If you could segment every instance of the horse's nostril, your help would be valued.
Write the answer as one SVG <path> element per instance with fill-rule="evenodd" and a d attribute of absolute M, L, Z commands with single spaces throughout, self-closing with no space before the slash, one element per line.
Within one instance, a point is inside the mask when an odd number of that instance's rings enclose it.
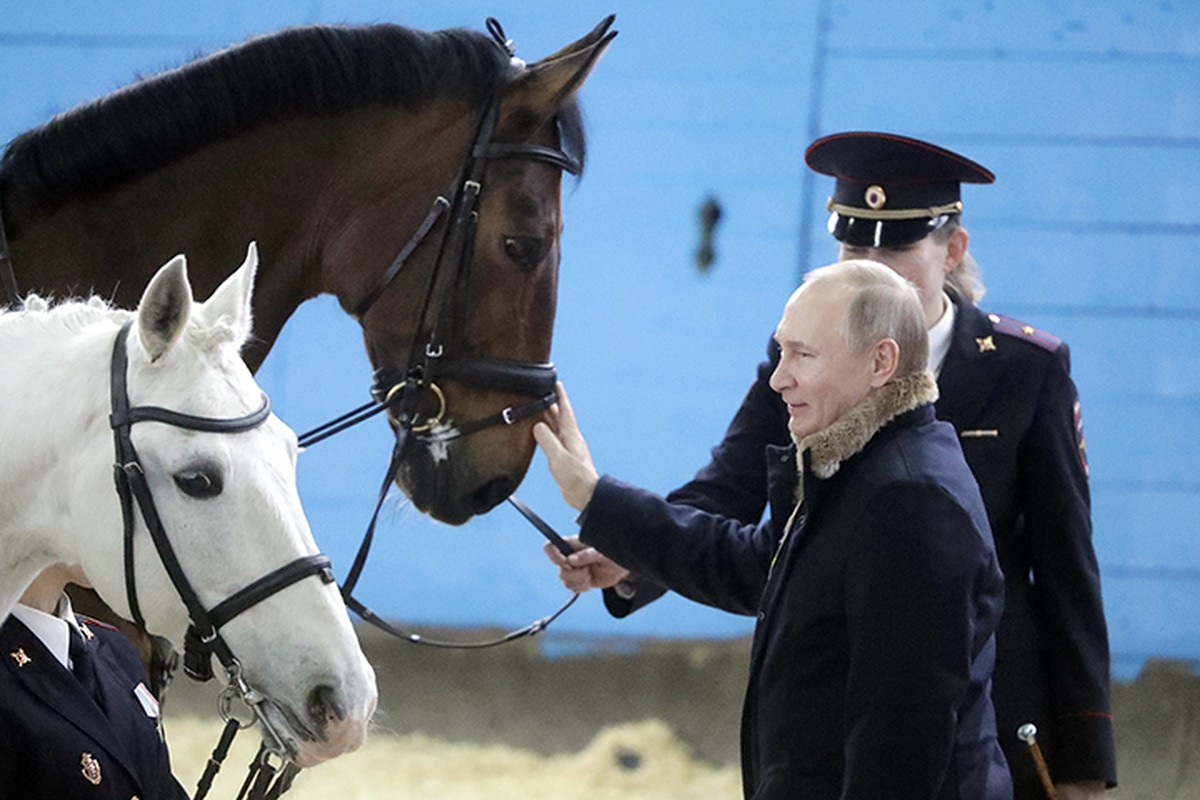
<path fill-rule="evenodd" d="M 346 713 L 338 701 L 336 691 L 329 685 L 319 685 L 310 692 L 307 700 L 306 709 L 309 719 L 322 731 L 329 722 L 341 720 Z"/>
<path fill-rule="evenodd" d="M 503 501 L 515 490 L 514 482 L 505 476 L 491 480 L 477 489 L 473 496 L 473 507 L 474 513 L 483 513 L 490 510 Z"/>

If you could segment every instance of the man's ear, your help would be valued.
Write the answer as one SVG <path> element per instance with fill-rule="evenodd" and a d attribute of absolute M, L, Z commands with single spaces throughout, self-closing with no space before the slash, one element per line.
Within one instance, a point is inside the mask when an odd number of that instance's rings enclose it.
<path fill-rule="evenodd" d="M 871 387 L 877 388 L 886 384 L 892 379 L 898 367 L 900 350 L 897 342 L 891 338 L 886 338 L 879 341 L 872 347 L 871 356 Z"/>

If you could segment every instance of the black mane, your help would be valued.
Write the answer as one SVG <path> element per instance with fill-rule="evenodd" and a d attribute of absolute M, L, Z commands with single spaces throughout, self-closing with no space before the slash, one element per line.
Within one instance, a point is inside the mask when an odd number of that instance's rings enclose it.
<path fill-rule="evenodd" d="M 292 28 L 254 39 L 130 85 L 64 113 L 12 140 L 0 161 L 0 188 L 7 222 L 51 212 L 70 199 L 91 197 L 164 167 L 208 145 L 271 122 L 375 106 L 415 107 L 434 98 L 451 97 L 480 105 L 514 74 L 506 53 L 484 33 L 461 29 L 425 32 L 384 24 L 368 26 L 311 26 Z M 576 109 L 564 109 L 564 149 L 582 148 L 582 129 Z"/>

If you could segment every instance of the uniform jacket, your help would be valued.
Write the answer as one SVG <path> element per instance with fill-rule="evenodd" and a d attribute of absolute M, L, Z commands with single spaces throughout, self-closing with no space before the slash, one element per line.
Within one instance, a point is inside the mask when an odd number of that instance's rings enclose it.
<path fill-rule="evenodd" d="M 166 746 L 160 737 L 155 718 L 148 715 L 133 691 L 147 679 L 135 651 L 120 633 L 96 623 L 87 625 L 94 637 L 90 643 L 106 712 L 24 624 L 11 615 L 0 627 L 0 787 L 0 800 L 34 798 L 117 800 L 186 800 L 187 794 L 172 775 Z"/>
<path fill-rule="evenodd" d="M 1077 392 L 1069 373 L 1069 347 L 1054 337 L 956 299 L 957 311 L 953 339 L 939 377 L 938 418 L 952 423 L 982 493 L 1006 583 L 1005 609 L 997 635 L 998 652 L 994 681 L 1000 739 L 1013 772 L 1017 798 L 1043 798 L 1027 747 L 1014 736 L 1018 725 L 1033 721 L 1039 728 L 1038 740 L 1056 781 L 1102 780 L 1115 785 L 1116 768 L 1109 697 L 1109 652 L 1097 563 L 1091 539 L 1090 502 Z M 693 481 L 667 496 L 672 501 L 746 521 L 758 521 L 767 500 L 765 447 L 788 443 L 786 407 L 767 383 L 779 357 L 773 346 L 724 438 Z M 621 617 L 661 594 L 661 589 L 640 586 L 632 603 L 606 591 L 606 602 L 613 613 Z"/>
<path fill-rule="evenodd" d="M 811 800 L 894 797 L 989 800 L 1012 797 L 1008 774 L 997 740 L 989 688 L 1004 587 L 979 493 L 950 426 L 937 422 L 928 403 L 897 416 L 825 479 L 813 464 L 813 450 L 805 450 L 803 505 L 786 528 L 796 500 L 795 448 L 770 448 L 768 459 L 772 519 L 754 526 L 675 504 L 605 476 L 586 510 L 580 538 L 618 561 L 692 599 L 736 611 L 754 607 L 758 616 L 742 720 L 742 763 L 745 797 L 757 800 Z"/>

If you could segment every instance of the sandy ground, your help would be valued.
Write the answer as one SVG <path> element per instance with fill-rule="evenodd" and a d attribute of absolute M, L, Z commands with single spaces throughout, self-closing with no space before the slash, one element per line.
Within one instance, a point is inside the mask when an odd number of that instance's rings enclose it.
<path fill-rule="evenodd" d="M 544 641 L 528 640 L 485 651 L 436 651 L 390 640 L 371 629 L 359 629 L 364 648 L 377 670 L 381 697 L 371 742 L 359 751 L 302 773 L 288 797 L 351 800 L 358 798 L 568 798 L 637 800 L 641 798 L 738 798 L 737 731 L 749 641 L 598 640 L 548 632 Z M 1200 678 L 1183 665 L 1153 661 L 1134 682 L 1113 686 L 1121 786 L 1109 793 L 1110 800 L 1197 800 L 1200 796 Z M 215 710 L 216 684 L 197 685 L 181 677 L 168 695 L 165 716 L 176 772 L 190 791 L 220 731 Z M 241 734 L 210 797 L 234 797 L 258 742 L 252 730 Z M 483 636 L 490 632 L 425 632 L 430 635 Z M 543 652 L 579 654 L 549 658 Z"/>
<path fill-rule="evenodd" d="M 716 767 L 695 759 L 663 722 L 655 721 L 605 728 L 580 752 L 549 755 L 507 746 L 448 742 L 421 735 L 378 735 L 358 751 L 301 773 L 287 797 L 297 800 L 396 800 L 414 798 L 436 798 L 440 800 L 498 800 L 513 799 L 662 800 L 705 798 L 736 800 L 741 795 L 738 771 L 735 766 Z M 169 737 L 177 776 L 191 791 L 220 730 L 218 723 L 187 716 L 170 727 Z M 235 796 L 257 745 L 248 734 L 236 744 L 210 794 L 213 800 Z"/>

